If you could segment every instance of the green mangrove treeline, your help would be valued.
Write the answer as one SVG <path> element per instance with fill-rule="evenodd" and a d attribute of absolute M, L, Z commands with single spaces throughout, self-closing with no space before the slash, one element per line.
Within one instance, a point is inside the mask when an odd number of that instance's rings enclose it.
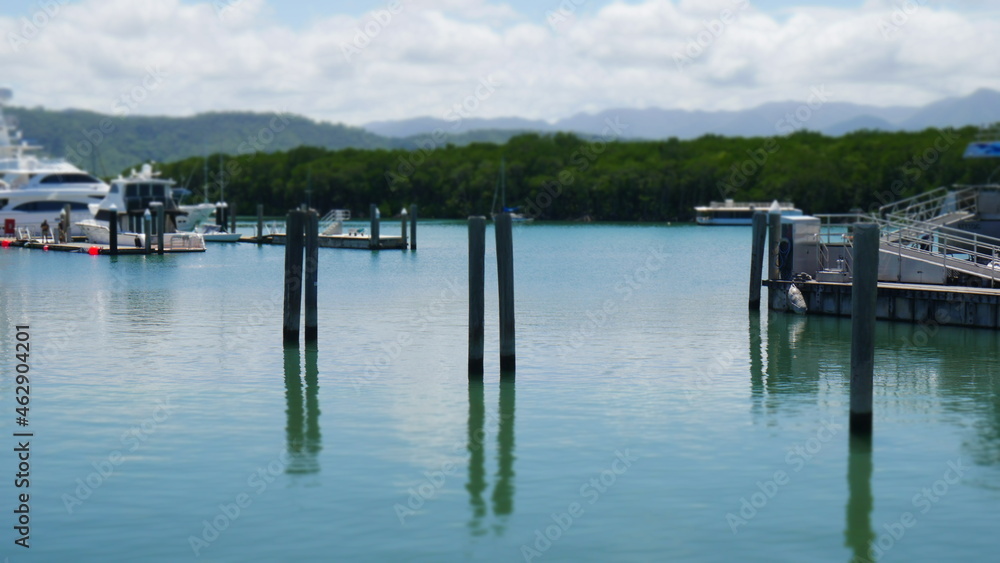
<path fill-rule="evenodd" d="M 960 129 L 930 129 L 920 132 L 884 132 L 862 131 L 834 138 L 807 131 L 767 138 L 738 138 L 709 135 L 694 140 L 622 141 L 583 138 L 570 134 L 520 134 L 504 144 L 476 143 L 460 147 L 448 144 L 436 147 L 430 137 L 419 150 L 349 149 L 336 150 L 302 147 L 283 152 L 209 156 L 208 177 L 203 174 L 203 159 L 193 158 L 162 165 L 163 172 L 202 197 L 207 185 L 209 199 L 216 200 L 221 183 L 225 185 L 225 199 L 235 202 L 239 214 L 253 214 L 259 202 L 268 214 L 280 214 L 307 201 L 322 212 L 334 208 L 348 208 L 358 216 L 366 216 L 370 203 L 379 203 L 383 216 L 395 215 L 405 204 L 418 203 L 422 217 L 455 218 L 490 213 L 499 184 L 501 161 L 505 162 L 507 203 L 541 219 L 564 220 L 589 219 L 611 221 L 690 221 L 694 206 L 721 199 L 765 201 L 776 199 L 792 201 L 809 213 L 845 212 L 853 208 L 870 209 L 944 184 L 985 182 L 999 163 L 989 160 L 964 160 L 962 154 L 979 129 L 971 127 Z"/>

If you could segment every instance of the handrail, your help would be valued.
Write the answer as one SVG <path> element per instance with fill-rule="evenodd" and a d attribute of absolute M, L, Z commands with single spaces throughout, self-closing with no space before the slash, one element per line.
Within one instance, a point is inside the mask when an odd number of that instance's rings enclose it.
<path fill-rule="evenodd" d="M 953 213 L 973 214 L 977 213 L 978 191 L 974 188 L 965 188 L 954 190 L 948 190 L 944 188 L 939 188 L 897 203 L 879 208 L 879 216 L 902 221 L 914 220 L 919 221 L 927 221 L 937 217 L 943 217 Z"/>

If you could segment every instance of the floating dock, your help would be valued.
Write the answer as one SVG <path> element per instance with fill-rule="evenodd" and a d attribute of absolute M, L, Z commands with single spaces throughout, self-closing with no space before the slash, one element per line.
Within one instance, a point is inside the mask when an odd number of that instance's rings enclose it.
<path fill-rule="evenodd" d="M 9 238 L 0 239 L 0 244 L 4 247 L 17 247 L 47 251 L 81 253 L 95 255 L 111 255 L 110 245 L 98 244 L 75 240 L 68 243 L 46 242 L 37 239 L 21 240 Z M 144 248 L 139 247 L 119 246 L 117 250 L 118 255 L 141 255 L 146 254 Z M 204 248 L 168 248 L 163 252 L 172 254 L 181 253 L 205 252 Z M 154 246 L 149 254 L 158 254 Z M 81 237 L 73 237 L 77 239 Z"/>
<path fill-rule="evenodd" d="M 342 235 L 318 235 L 319 246 L 323 248 L 338 248 L 368 250 L 404 250 L 408 248 L 407 240 L 402 237 L 380 236 L 374 244 L 369 235 L 356 235 L 344 234 Z M 246 236 L 241 238 L 240 242 L 263 244 L 285 245 L 285 234 L 267 234 L 260 238 Z"/>
<path fill-rule="evenodd" d="M 1000 328 L 1000 289 L 879 282 L 876 303 L 876 318 L 880 320 L 986 328 Z M 762 283 L 769 289 L 769 308 L 782 311 L 781 300 L 790 285 L 795 285 L 805 298 L 809 314 L 851 316 L 852 307 L 851 300 L 852 284 L 814 281 L 800 282 L 775 280 Z"/>
<path fill-rule="evenodd" d="M 768 307 L 773 310 L 790 310 L 810 314 L 852 316 L 853 240 L 857 225 L 874 224 L 880 232 L 875 317 L 880 320 L 997 329 L 1000 325 L 1000 185 L 942 188 L 884 206 L 877 213 L 790 217 L 770 216 L 768 274 L 761 285 L 768 288 Z M 752 268 L 762 259 L 764 230 L 762 221 L 754 225 L 754 250 Z M 793 286 L 801 294 L 806 306 L 794 302 L 797 297 Z M 751 308 L 756 296 L 751 289 Z"/>

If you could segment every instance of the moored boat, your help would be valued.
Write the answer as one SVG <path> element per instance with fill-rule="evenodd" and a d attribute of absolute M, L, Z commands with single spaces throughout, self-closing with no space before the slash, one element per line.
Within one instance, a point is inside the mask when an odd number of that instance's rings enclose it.
<path fill-rule="evenodd" d="M 802 211 L 789 202 L 736 202 L 730 198 L 722 202 L 712 201 L 708 206 L 698 206 L 694 208 L 696 212 L 696 222 L 700 225 L 751 225 L 754 213 L 758 211 L 768 212 L 772 205 L 778 204 L 782 216 L 795 216 L 802 215 Z"/>
<path fill-rule="evenodd" d="M 13 96 L 9 89 L 0 88 L 0 222 L 5 236 L 15 236 L 20 231 L 36 236 L 45 234 L 43 225 L 59 225 L 62 211 L 68 206 L 70 210 L 70 218 L 65 222 L 69 225 L 90 217 L 88 205 L 102 200 L 109 191 L 109 185 L 64 159 L 50 158 L 41 158 L 35 155 L 41 148 L 24 142 L 20 131 L 4 117 L 2 107 Z M 79 229 L 71 229 L 71 234 L 80 234 Z"/>

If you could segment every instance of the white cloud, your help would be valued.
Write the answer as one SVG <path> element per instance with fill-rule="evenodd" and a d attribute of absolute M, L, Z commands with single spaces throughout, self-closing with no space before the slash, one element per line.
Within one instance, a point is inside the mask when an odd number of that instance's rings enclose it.
<path fill-rule="evenodd" d="M 321 119 L 353 123 L 430 115 L 438 118 L 464 103 L 470 117 L 518 116 L 549 119 L 615 107 L 652 106 L 697 109 L 737 109 L 771 101 L 806 98 L 810 87 L 825 84 L 839 101 L 893 105 L 915 105 L 985 87 L 1000 88 L 999 36 L 1000 12 L 980 2 L 916 3 L 870 1 L 858 9 L 795 8 L 779 20 L 739 0 L 618 2 L 593 10 L 579 10 L 558 26 L 526 19 L 507 5 L 480 0 L 403 1 L 395 14 L 383 7 L 359 17 L 334 14 L 294 30 L 272 18 L 279 5 L 259 0 L 227 0 L 192 4 L 174 0 L 81 0 L 43 18 L 30 11 L 16 18 L 0 18 L 2 80 L 15 90 L 15 103 L 56 108 L 75 107 L 107 112 L 149 82 L 151 69 L 165 78 L 132 100 L 136 114 L 180 114 L 214 110 L 290 111 Z M 497 85 L 488 96 L 477 95 L 478 85 L 489 75 Z"/>

